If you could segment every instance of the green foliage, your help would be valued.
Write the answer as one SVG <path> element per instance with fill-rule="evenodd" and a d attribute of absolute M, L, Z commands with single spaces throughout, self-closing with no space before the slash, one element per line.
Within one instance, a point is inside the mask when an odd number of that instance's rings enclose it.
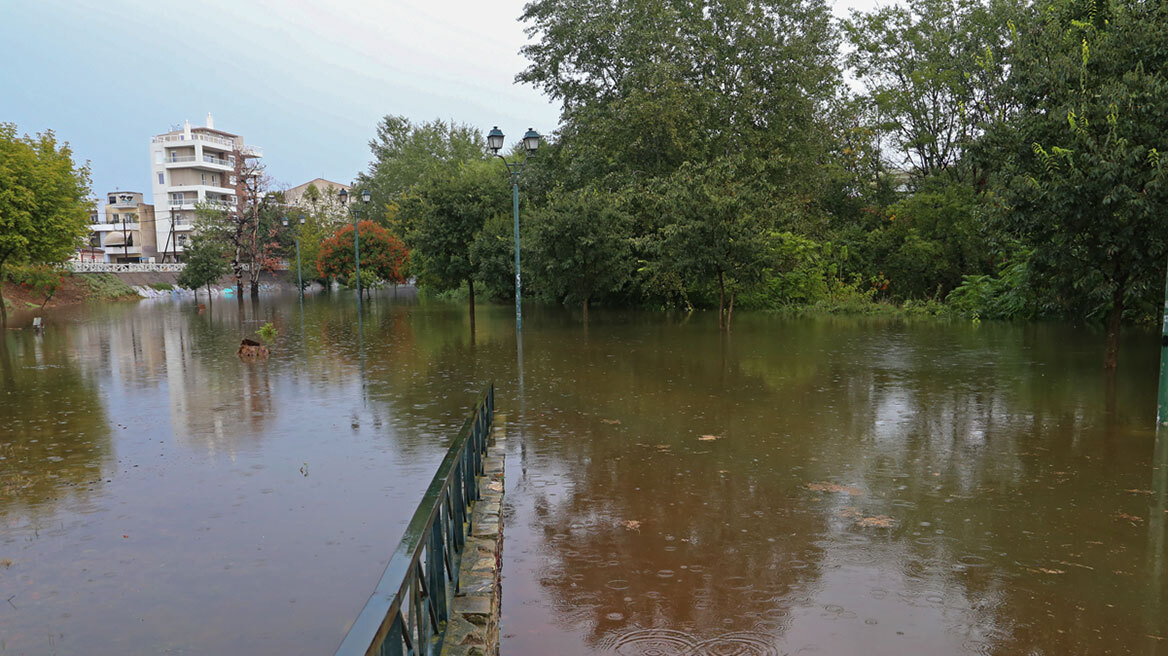
<path fill-rule="evenodd" d="M 946 296 L 946 302 L 954 313 L 972 318 L 1003 319 L 1033 319 L 1043 317 L 1043 307 L 1033 293 L 1028 280 L 1029 268 L 1026 259 L 1006 263 L 996 276 L 986 275 L 968 275 L 963 278 L 963 282 Z"/>
<path fill-rule="evenodd" d="M 271 322 L 267 322 L 255 333 L 267 342 L 272 342 L 278 337 L 278 331 Z"/>
<path fill-rule="evenodd" d="M 973 181 L 982 172 L 971 170 L 972 159 L 963 156 L 990 122 L 1004 118 L 1010 106 L 1007 83 L 1008 63 L 1004 57 L 1011 41 L 1007 23 L 1022 4 L 1014 0 L 910 0 L 865 13 L 855 12 L 843 27 L 852 48 L 846 59 L 867 87 L 867 98 L 876 110 L 876 124 L 892 143 L 897 158 L 919 179 L 947 173 Z"/>
<path fill-rule="evenodd" d="M 365 188 L 371 190 L 371 203 L 376 209 L 373 218 L 388 222 L 396 215 L 397 205 L 409 189 L 429 179 L 454 172 L 462 163 L 487 159 L 485 139 L 478 130 L 468 125 L 438 120 L 416 124 L 404 116 L 386 115 L 377 126 L 377 137 L 369 143 L 373 158 L 368 172 L 360 174 L 354 191 Z"/>
<path fill-rule="evenodd" d="M 999 128 L 998 140 L 1009 148 L 1002 153 L 1007 162 L 1009 211 L 1001 213 L 1002 225 L 1031 250 L 1030 271 L 1062 301 L 1066 314 L 1108 317 L 1108 348 L 1106 366 L 1116 365 L 1119 329 L 1125 309 L 1162 288 L 1163 264 L 1168 254 L 1168 223 L 1163 219 L 1168 202 L 1168 175 L 1159 158 L 1168 128 L 1168 7 L 1161 3 L 1054 0 L 1019 29 L 1018 51 L 1011 64 L 1021 112 Z"/>
<path fill-rule="evenodd" d="M 674 174 L 658 181 L 651 189 L 653 200 L 665 222 L 645 243 L 652 254 L 651 267 L 674 273 L 683 283 L 716 286 L 720 311 L 728 322 L 735 294 L 761 281 L 767 267 L 768 238 L 775 223 L 773 198 L 759 182 L 763 179 L 760 162 L 735 159 L 717 159 L 709 164 L 685 164 Z"/>
<path fill-rule="evenodd" d="M 76 167 L 69 144 L 58 144 L 52 130 L 33 136 L 18 136 L 15 124 L 0 122 L 0 280 L 6 264 L 44 264 L 64 261 L 77 249 L 87 232 L 90 188 L 88 166 Z M 0 303 L 0 323 L 6 323 L 5 305 Z"/>
<path fill-rule="evenodd" d="M 567 303 L 580 303 L 586 308 L 591 300 L 602 294 L 619 290 L 632 276 L 632 248 L 629 217 L 615 203 L 611 195 L 589 190 L 556 194 L 533 219 L 533 227 L 530 239 L 538 289 L 551 300 Z"/>
<path fill-rule="evenodd" d="M 79 274 L 80 279 L 84 281 L 91 291 L 89 300 L 96 301 L 117 300 L 131 298 L 139 298 L 138 293 L 114 274 L 104 273 L 100 274 Z"/>
<path fill-rule="evenodd" d="M 3 278 L 25 289 L 50 298 L 63 283 L 66 274 L 65 270 L 53 264 L 25 264 L 23 265 L 12 265 L 5 268 L 3 272 Z"/>
<path fill-rule="evenodd" d="M 203 231 L 200 224 L 199 229 L 194 233 L 184 250 L 186 265 L 175 281 L 179 286 L 193 290 L 216 283 L 231 271 L 228 260 L 230 256 L 226 244 L 217 238 L 212 231 Z"/>
<path fill-rule="evenodd" d="M 489 297 L 496 300 L 504 300 L 513 299 L 515 290 L 514 269 L 514 239 L 513 216 L 500 212 L 489 217 L 470 245 L 469 256 L 475 267 L 477 280 L 482 282 Z M 521 230 L 521 263 L 528 290 L 532 288 L 533 282 L 537 288 L 541 280 L 531 278 L 530 246 L 531 242 L 530 230 L 526 231 Z M 537 219 L 526 214 L 523 219 L 525 225 L 530 225 Z"/>
<path fill-rule="evenodd" d="M 506 172 L 497 162 L 468 162 L 452 172 L 438 174 L 416 187 L 412 194 L 403 199 L 401 209 L 404 224 L 410 227 L 405 237 L 414 257 L 414 269 L 420 283 L 440 291 L 457 287 L 465 282 L 472 283 L 478 276 L 478 264 L 472 257 L 472 245 L 490 218 L 507 212 L 511 207 Z"/>

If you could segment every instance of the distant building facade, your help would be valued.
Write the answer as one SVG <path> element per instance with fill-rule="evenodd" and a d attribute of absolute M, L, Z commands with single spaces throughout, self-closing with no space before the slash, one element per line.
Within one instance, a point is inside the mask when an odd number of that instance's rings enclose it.
<path fill-rule="evenodd" d="M 90 233 L 88 244 L 77 254 L 77 259 L 87 262 L 132 263 L 151 261 L 156 255 L 156 232 L 154 206 L 143 202 L 143 193 L 119 190 L 106 194 L 103 213 L 95 207 L 90 213 Z"/>
<path fill-rule="evenodd" d="M 284 203 L 290 206 L 308 207 L 314 199 L 305 195 L 312 193 L 307 190 L 310 186 L 314 187 L 320 199 L 329 198 L 335 198 L 338 192 L 342 189 L 349 193 L 352 186 L 322 178 L 318 178 L 289 189 L 284 192 Z"/>
<path fill-rule="evenodd" d="M 212 116 L 208 114 L 205 127 L 192 127 L 188 121 L 181 130 L 175 130 L 152 137 L 150 145 L 153 197 L 156 205 L 155 236 L 155 262 L 179 262 L 194 226 L 196 204 L 218 205 L 226 211 L 238 212 L 244 202 L 245 179 L 251 169 L 250 165 L 263 155 L 261 148 L 245 144 L 242 136 L 215 129 Z"/>

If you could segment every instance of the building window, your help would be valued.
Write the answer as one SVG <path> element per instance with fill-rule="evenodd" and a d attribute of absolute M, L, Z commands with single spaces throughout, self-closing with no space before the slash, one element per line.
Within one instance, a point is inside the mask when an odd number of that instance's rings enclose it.
<path fill-rule="evenodd" d="M 158 181 L 159 185 L 164 184 L 164 173 L 159 171 L 158 176 Z"/>
<path fill-rule="evenodd" d="M 115 204 L 116 202 L 116 197 L 112 195 L 111 194 L 108 198 L 109 205 L 110 204 Z"/>

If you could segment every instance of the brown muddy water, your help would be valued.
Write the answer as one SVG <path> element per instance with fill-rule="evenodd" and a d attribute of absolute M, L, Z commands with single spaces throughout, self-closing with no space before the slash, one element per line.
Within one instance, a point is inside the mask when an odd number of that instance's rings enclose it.
<path fill-rule="evenodd" d="M 0 361 L 0 654 L 330 654 L 369 595 L 424 487 L 483 383 L 496 380 L 501 424 L 509 431 L 503 591 L 502 654 L 745 655 L 807 654 L 1168 654 L 1168 544 L 1168 437 L 1157 443 L 1154 422 L 1158 343 L 1155 335 L 1133 331 L 1124 346 L 1121 374 L 1110 381 L 1100 371 L 1099 333 L 1085 328 L 856 319 L 795 320 L 737 314 L 733 335 L 723 338 L 709 315 L 593 312 L 589 326 L 561 309 L 528 309 L 518 350 L 510 306 L 481 307 L 473 340 L 463 306 L 397 299 L 387 290 L 368 304 L 359 324 L 352 296 L 262 299 L 258 305 L 216 302 L 209 313 L 166 300 L 78 309 L 49 315 L 46 335 L 9 331 Z M 269 362 L 247 365 L 234 356 L 235 345 L 268 320 L 280 331 Z"/>

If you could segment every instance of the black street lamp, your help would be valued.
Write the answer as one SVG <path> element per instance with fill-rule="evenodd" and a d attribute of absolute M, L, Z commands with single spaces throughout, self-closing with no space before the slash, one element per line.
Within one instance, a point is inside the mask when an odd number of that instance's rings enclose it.
<path fill-rule="evenodd" d="M 354 203 L 348 206 L 353 221 L 354 231 L 355 253 L 355 269 L 356 285 L 358 301 L 358 310 L 361 311 L 360 259 L 359 254 L 359 237 L 358 222 Z M 347 204 L 349 193 L 343 186 L 338 192 L 338 197 L 343 206 Z M 368 189 L 364 189 L 361 193 L 362 204 L 368 204 L 371 199 L 371 193 Z"/>
<path fill-rule="evenodd" d="M 503 160 L 512 178 L 513 197 L 515 281 L 515 295 L 517 331 L 521 331 L 522 325 L 521 296 L 520 251 L 519 222 L 519 176 L 526 162 L 526 158 L 521 162 L 508 162 L 499 152 L 504 144 L 504 134 L 496 125 L 487 135 L 488 147 L 492 150 L 494 155 Z M 523 142 L 528 158 L 538 150 L 541 137 L 532 127 L 523 135 Z"/>

